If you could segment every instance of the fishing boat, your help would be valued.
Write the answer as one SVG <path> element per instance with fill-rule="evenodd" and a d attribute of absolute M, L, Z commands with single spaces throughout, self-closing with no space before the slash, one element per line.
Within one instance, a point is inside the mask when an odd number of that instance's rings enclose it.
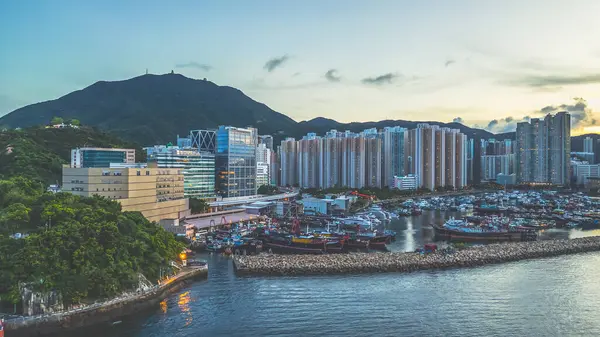
<path fill-rule="evenodd" d="M 270 242 L 264 244 L 265 249 L 272 251 L 273 253 L 288 254 L 323 254 L 324 252 L 322 248 L 307 248 L 290 245 L 280 244 Z"/>
<path fill-rule="evenodd" d="M 345 246 L 349 249 L 367 250 L 369 248 L 370 242 L 369 240 L 351 239 L 349 239 L 349 240 L 345 242 Z"/>
<path fill-rule="evenodd" d="M 523 227 L 510 227 L 507 229 L 495 227 L 475 226 L 465 221 L 461 220 L 450 219 L 442 226 L 435 224 L 433 226 L 436 239 L 451 241 L 476 241 L 487 242 L 510 241 L 533 241 L 537 239 L 537 234 L 534 229 Z"/>
<path fill-rule="evenodd" d="M 220 242 L 214 241 L 207 244 L 206 247 L 207 250 L 213 252 L 220 252 L 224 250 L 223 246 Z"/>

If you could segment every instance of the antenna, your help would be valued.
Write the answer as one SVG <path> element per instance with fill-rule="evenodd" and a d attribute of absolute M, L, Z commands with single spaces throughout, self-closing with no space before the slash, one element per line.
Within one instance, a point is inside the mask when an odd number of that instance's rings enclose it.
<path fill-rule="evenodd" d="M 146 73 L 145 73 L 147 76 L 148 72 L 148 68 L 146 68 Z"/>

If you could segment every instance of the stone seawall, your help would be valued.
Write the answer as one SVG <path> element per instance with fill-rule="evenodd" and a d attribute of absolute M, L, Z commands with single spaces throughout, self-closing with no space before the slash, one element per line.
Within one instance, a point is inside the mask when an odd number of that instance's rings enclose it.
<path fill-rule="evenodd" d="M 6 337 L 21 337 L 42 336 L 52 334 L 56 334 L 68 330 L 91 326 L 102 323 L 108 323 L 116 321 L 121 318 L 149 308 L 154 307 L 170 293 L 176 291 L 186 285 L 199 278 L 206 278 L 208 274 L 208 268 L 194 268 L 183 271 L 171 281 L 153 290 L 120 300 L 112 300 L 100 305 L 64 313 L 59 313 L 51 315 L 12 320 L 6 321 Z"/>
<path fill-rule="evenodd" d="M 397 272 L 409 272 L 423 270 L 470 267 L 529 259 L 596 251 L 600 251 L 600 237 L 589 237 L 569 240 L 553 240 L 529 242 L 494 244 L 469 248 L 449 254 L 439 252 L 422 255 L 418 253 L 367 253 L 345 254 L 303 255 L 274 255 L 240 256 L 234 257 L 234 268 L 239 275 L 303 275 L 326 274 L 360 273 Z"/>

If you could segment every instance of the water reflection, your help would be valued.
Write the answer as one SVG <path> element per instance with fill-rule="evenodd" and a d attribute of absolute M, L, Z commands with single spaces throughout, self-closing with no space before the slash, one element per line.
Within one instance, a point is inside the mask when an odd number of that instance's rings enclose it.
<path fill-rule="evenodd" d="M 188 326 L 192 323 L 193 319 L 190 308 L 190 305 L 191 299 L 189 290 L 179 295 L 178 305 L 182 313 L 184 313 L 186 318 L 184 326 Z"/>
<path fill-rule="evenodd" d="M 167 301 L 165 298 L 164 300 L 160 302 L 160 308 L 162 312 L 166 314 L 167 312 Z"/>

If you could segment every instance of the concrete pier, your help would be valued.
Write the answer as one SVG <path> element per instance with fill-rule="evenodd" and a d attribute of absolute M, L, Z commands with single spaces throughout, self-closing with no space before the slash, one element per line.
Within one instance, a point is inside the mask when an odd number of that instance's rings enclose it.
<path fill-rule="evenodd" d="M 101 303 L 65 312 L 41 316 L 27 317 L 20 319 L 12 319 L 5 322 L 7 336 L 13 337 L 18 336 L 22 337 L 39 336 L 58 333 L 68 330 L 117 321 L 118 319 L 155 306 L 170 293 L 176 291 L 194 280 L 208 278 L 208 266 L 196 267 L 186 268 L 174 277 L 161 285 L 142 293 L 137 293 L 131 296 L 117 298 Z"/>
<path fill-rule="evenodd" d="M 265 254 L 254 256 L 234 256 L 234 268 L 239 275 L 303 275 L 326 274 L 361 273 L 398 272 L 410 272 L 424 270 L 469 267 L 529 259 L 596 251 L 600 251 L 600 237 L 588 237 L 569 240 L 552 240 L 529 242 L 494 244 L 474 247 L 456 251 L 451 254 L 437 252 L 423 255 L 418 253 L 367 253 L 345 254 L 303 255 L 271 255 Z"/>

